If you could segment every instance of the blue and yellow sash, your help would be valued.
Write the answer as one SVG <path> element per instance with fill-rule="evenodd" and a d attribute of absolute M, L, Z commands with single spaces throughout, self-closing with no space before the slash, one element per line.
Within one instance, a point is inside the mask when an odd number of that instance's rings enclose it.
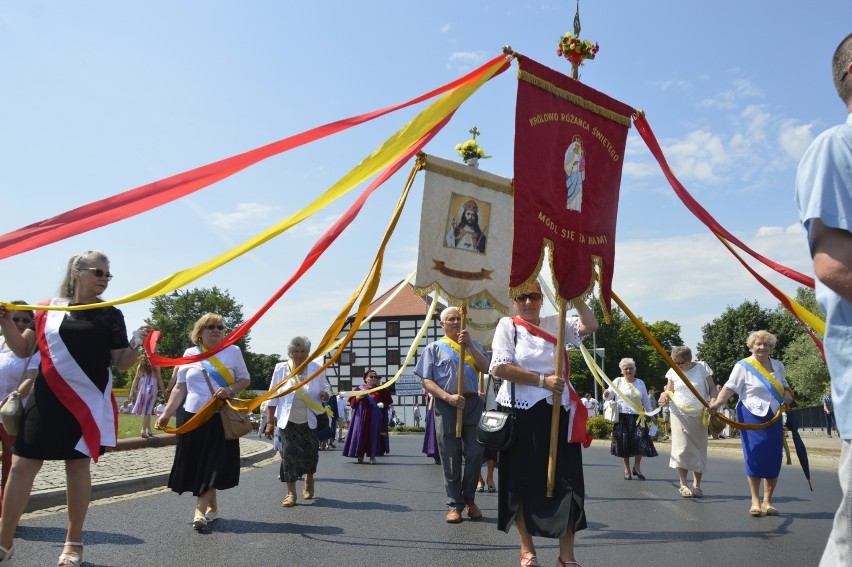
<path fill-rule="evenodd" d="M 445 336 L 437 341 L 439 348 L 448 355 L 456 366 L 458 366 L 461 350 L 460 344 Z M 464 371 L 466 380 L 471 382 L 473 386 L 473 392 L 478 391 L 478 373 L 473 356 L 467 350 L 465 353 L 465 360 Z M 465 392 L 458 392 L 457 393 L 462 394 Z"/>
<path fill-rule="evenodd" d="M 226 388 L 235 382 L 233 373 L 214 355 L 209 358 L 201 361 L 200 363 L 207 372 L 210 377 L 219 385 Z M 200 344 L 197 347 L 200 353 L 206 352 L 208 349 Z"/>
<path fill-rule="evenodd" d="M 758 362 L 755 357 L 752 356 L 737 362 L 762 381 L 764 385 L 770 392 L 780 405 L 784 404 L 783 392 L 784 390 L 780 383 L 765 369 L 763 365 Z"/>

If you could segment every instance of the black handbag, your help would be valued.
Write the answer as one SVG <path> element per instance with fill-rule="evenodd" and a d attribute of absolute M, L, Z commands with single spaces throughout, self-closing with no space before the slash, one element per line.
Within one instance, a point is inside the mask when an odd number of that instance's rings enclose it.
<path fill-rule="evenodd" d="M 317 424 L 316 431 L 321 432 L 330 429 L 330 419 L 326 411 L 316 415 Z"/>
<path fill-rule="evenodd" d="M 515 392 L 515 384 L 511 382 L 511 406 L 506 410 L 499 408 L 483 411 L 477 427 L 477 441 L 486 448 L 499 451 L 511 448 L 516 439 L 515 414 L 514 402 Z M 492 385 L 492 376 L 489 375 L 488 385 Z"/>

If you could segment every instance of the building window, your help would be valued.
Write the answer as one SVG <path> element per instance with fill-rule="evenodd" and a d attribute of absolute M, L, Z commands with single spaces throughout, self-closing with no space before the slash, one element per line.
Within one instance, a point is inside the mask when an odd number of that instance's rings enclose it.
<path fill-rule="evenodd" d="M 356 365 L 358 366 L 353 366 L 351 371 L 352 375 L 352 383 L 362 384 L 363 381 L 365 371 L 366 373 L 366 368 L 361 365 Z"/>
<path fill-rule="evenodd" d="M 399 337 L 399 321 L 388 321 L 386 329 L 386 336 L 391 337 Z"/>
<path fill-rule="evenodd" d="M 396 349 L 390 349 L 386 351 L 387 361 L 387 365 L 392 366 L 399 366 L 400 362 L 400 351 Z"/>

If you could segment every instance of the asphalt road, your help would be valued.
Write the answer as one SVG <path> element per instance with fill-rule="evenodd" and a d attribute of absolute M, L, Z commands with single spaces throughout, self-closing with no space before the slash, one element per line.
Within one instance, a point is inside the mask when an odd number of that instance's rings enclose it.
<path fill-rule="evenodd" d="M 517 565 L 518 547 L 516 531 L 505 534 L 496 529 L 496 495 L 482 493 L 477 499 L 485 518 L 452 526 L 444 522 L 446 500 L 440 468 L 420 453 L 421 435 L 392 436 L 392 454 L 379 459 L 379 465 L 357 464 L 334 451 L 321 452 L 315 500 L 306 503 L 300 499 L 294 509 L 280 507 L 285 485 L 277 480 L 277 456 L 244 469 L 239 487 L 220 493 L 220 519 L 202 534 L 190 529 L 194 498 L 160 489 L 93 502 L 86 522 L 84 564 L 89 566 L 164 565 L 308 566 L 373 565 L 388 566 Z M 661 456 L 642 461 L 647 481 L 624 481 L 620 459 L 610 456 L 607 443 L 599 442 L 584 451 L 589 529 L 577 534 L 577 557 L 584 566 L 655 565 L 683 567 L 717 565 L 816 565 L 821 553 L 840 494 L 835 471 L 817 465 L 812 472 L 814 492 L 809 492 L 798 465 L 783 467 L 776 496 L 780 517 L 755 519 L 748 516 L 749 498 L 741 460 L 735 453 L 712 453 L 702 499 L 682 499 L 677 492 L 674 471 L 668 468 L 667 446 L 660 444 Z M 14 565 L 55 565 L 64 536 L 65 510 L 54 508 L 25 515 L 19 526 Z M 542 565 L 556 565 L 557 548 L 554 540 L 536 539 Z"/>

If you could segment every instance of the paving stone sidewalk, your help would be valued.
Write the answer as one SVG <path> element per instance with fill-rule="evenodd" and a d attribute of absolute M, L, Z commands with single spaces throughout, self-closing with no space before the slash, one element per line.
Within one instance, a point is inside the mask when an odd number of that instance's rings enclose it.
<path fill-rule="evenodd" d="M 159 435 L 151 441 L 140 439 L 121 440 L 119 444 L 120 450 L 108 452 L 91 465 L 93 500 L 157 488 L 166 486 L 174 457 L 175 449 L 173 436 Z M 34 511 L 66 504 L 64 461 L 46 461 L 35 480 L 32 494 L 26 512 Z M 251 434 L 240 439 L 241 464 L 245 466 L 273 456 L 274 452 L 270 442 L 251 438 Z"/>

